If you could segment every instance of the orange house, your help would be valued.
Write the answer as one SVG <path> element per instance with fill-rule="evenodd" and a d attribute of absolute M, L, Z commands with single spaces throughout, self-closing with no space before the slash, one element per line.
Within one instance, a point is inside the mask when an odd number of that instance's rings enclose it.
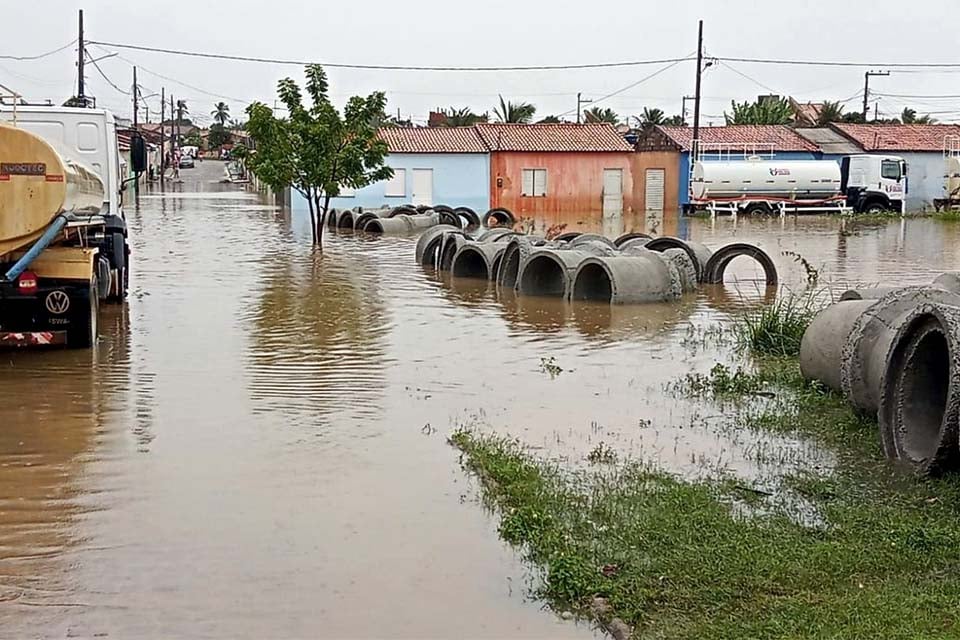
<path fill-rule="evenodd" d="M 491 207 L 506 207 L 519 217 L 525 217 L 563 213 L 607 215 L 629 214 L 641 210 L 635 192 L 643 186 L 635 183 L 634 168 L 637 158 L 632 148 L 611 124 L 500 124 L 489 123 L 475 125 L 490 153 Z"/>

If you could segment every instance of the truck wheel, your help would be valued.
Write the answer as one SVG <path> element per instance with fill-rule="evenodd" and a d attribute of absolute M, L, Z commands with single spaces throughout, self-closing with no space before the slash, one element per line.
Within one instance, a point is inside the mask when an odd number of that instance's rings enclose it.
<path fill-rule="evenodd" d="M 882 214 L 887 211 L 887 207 L 885 207 L 882 203 L 878 202 L 873 202 L 867 204 L 864 208 L 864 213 L 868 215 L 878 215 Z"/>
<path fill-rule="evenodd" d="M 773 212 L 767 203 L 759 202 L 749 204 L 745 209 L 745 214 L 750 215 L 769 215 Z"/>
<path fill-rule="evenodd" d="M 90 281 L 88 289 L 84 290 L 77 288 L 73 290 L 71 297 L 72 302 L 76 307 L 67 331 L 67 346 L 71 348 L 90 348 L 96 344 L 99 332 L 99 305 L 98 286 L 96 275 Z"/>
<path fill-rule="evenodd" d="M 113 269 L 116 269 L 117 278 L 116 287 L 116 293 L 109 296 L 109 300 L 119 302 L 125 298 L 128 290 L 129 270 L 129 248 L 127 241 L 122 232 L 113 232 L 111 239 L 112 254 L 110 257 Z"/>

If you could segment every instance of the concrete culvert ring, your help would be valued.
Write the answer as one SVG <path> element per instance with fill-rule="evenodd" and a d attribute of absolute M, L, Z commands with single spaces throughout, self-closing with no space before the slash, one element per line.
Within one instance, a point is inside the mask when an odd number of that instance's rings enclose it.
<path fill-rule="evenodd" d="M 384 228 L 381 220 L 377 217 L 370 219 L 369 218 L 362 229 L 363 232 L 374 234 L 384 234 Z"/>
<path fill-rule="evenodd" d="M 399 207 L 393 208 L 386 216 L 386 218 L 390 219 L 394 218 L 399 215 L 415 215 L 420 212 L 413 207 L 404 205 Z"/>
<path fill-rule="evenodd" d="M 542 239 L 525 236 L 516 236 L 509 240 L 500 260 L 498 269 L 495 273 L 498 287 L 506 289 L 516 289 L 519 284 L 518 280 L 521 268 L 528 258 L 534 247 L 543 243 Z"/>
<path fill-rule="evenodd" d="M 462 234 L 449 232 L 445 234 L 440 254 L 440 258 L 439 269 L 445 271 L 449 271 L 452 265 L 455 256 L 460 247 L 468 241 Z"/>
<path fill-rule="evenodd" d="M 627 233 L 620 236 L 613 241 L 614 247 L 621 248 L 623 244 L 629 241 L 638 239 L 649 240 L 654 239 L 650 235 L 638 232 L 630 232 L 632 233 Z"/>
<path fill-rule="evenodd" d="M 506 228 L 495 228 L 491 229 L 488 229 L 482 232 L 477 238 L 477 242 L 495 242 L 503 236 L 509 236 L 520 235 Z"/>
<path fill-rule="evenodd" d="M 437 263 L 437 255 L 442 244 L 445 232 L 458 231 L 456 227 L 444 225 L 438 225 L 427 230 L 418 237 L 415 253 L 417 263 L 426 266 L 434 267 Z"/>
<path fill-rule="evenodd" d="M 358 230 L 364 230 L 365 232 L 366 226 L 370 220 L 377 219 L 380 217 L 377 214 L 369 212 L 365 212 L 356 217 L 354 224 L 354 228 Z"/>
<path fill-rule="evenodd" d="M 340 211 L 334 208 L 328 211 L 326 223 L 329 228 L 335 228 L 337 225 L 337 221 Z"/>
<path fill-rule="evenodd" d="M 583 234 L 580 232 L 568 232 L 558 235 L 553 239 L 557 242 L 571 242 L 578 237 Z"/>
<path fill-rule="evenodd" d="M 674 248 L 682 249 L 686 252 L 693 262 L 696 269 L 698 280 L 706 282 L 704 277 L 705 267 L 697 253 L 689 243 L 681 239 L 673 237 L 658 237 L 647 242 L 644 247 L 649 250 L 659 252 Z"/>
<path fill-rule="evenodd" d="M 483 217 L 481 221 L 483 226 L 492 226 L 491 221 L 496 222 L 495 226 L 506 227 L 513 227 L 516 223 L 516 219 L 513 213 L 506 208 L 498 207 L 489 210 Z"/>
<path fill-rule="evenodd" d="M 613 296 L 613 286 L 611 276 L 602 263 L 598 262 L 590 262 L 584 264 L 579 270 L 573 283 L 573 299 L 579 301 L 601 301 L 611 303 Z"/>
<path fill-rule="evenodd" d="M 577 248 L 588 243 L 599 243 L 607 246 L 612 249 L 616 249 L 617 248 L 613 241 L 603 235 L 589 233 L 578 236 L 570 242 L 570 248 Z"/>
<path fill-rule="evenodd" d="M 721 248 L 713 254 L 702 270 L 701 281 L 710 284 L 723 284 L 725 270 L 733 259 L 742 256 L 750 257 L 757 261 L 764 271 L 767 286 L 773 286 L 778 284 L 778 275 L 776 267 L 769 255 L 757 246 L 745 243 L 734 243 Z"/>
<path fill-rule="evenodd" d="M 485 256 L 478 248 L 474 246 L 466 245 L 457 252 L 452 262 L 451 271 L 455 277 L 467 278 L 486 279 L 490 279 L 490 269 Z"/>
<path fill-rule="evenodd" d="M 530 257 L 520 275 L 519 292 L 526 295 L 550 297 L 565 297 L 568 289 L 568 278 L 565 266 L 553 255 L 549 253 L 539 253 Z"/>
<path fill-rule="evenodd" d="M 354 222 L 355 212 L 349 211 L 344 211 L 338 219 L 337 222 L 337 229 L 354 229 Z"/>
<path fill-rule="evenodd" d="M 440 224 L 445 224 L 453 226 L 457 228 L 463 228 L 462 220 L 458 215 L 445 211 L 440 211 L 435 213 L 437 213 Z"/>
<path fill-rule="evenodd" d="M 960 382 L 957 328 L 960 324 L 960 308 L 935 305 L 923 305 L 914 311 L 897 333 L 887 359 L 881 384 L 878 420 L 885 451 L 890 458 L 909 463 L 922 473 L 932 475 L 955 469 L 958 463 L 958 420 L 960 416 Z"/>

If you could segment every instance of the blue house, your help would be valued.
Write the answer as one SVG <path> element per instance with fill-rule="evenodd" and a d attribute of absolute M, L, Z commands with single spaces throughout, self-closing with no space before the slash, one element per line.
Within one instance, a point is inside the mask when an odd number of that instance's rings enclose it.
<path fill-rule="evenodd" d="M 754 156 L 777 160 L 810 160 L 820 158 L 820 149 L 816 144 L 798 135 L 794 129 L 780 125 L 731 125 L 725 126 L 700 128 L 701 156 L 702 161 L 721 161 L 742 160 Z M 641 133 L 635 148 L 641 159 L 639 163 L 641 167 L 646 166 L 645 158 L 650 157 L 650 162 L 660 166 L 667 165 L 664 183 L 668 185 L 676 184 L 678 189 L 676 202 L 683 209 L 690 203 L 689 184 L 691 169 L 691 151 L 693 140 L 693 128 L 682 126 L 653 126 Z M 662 200 L 671 204 L 674 200 L 670 194 Z M 674 167 L 677 173 L 673 180 L 670 175 Z"/>
<path fill-rule="evenodd" d="M 427 205 L 441 204 L 470 207 L 482 215 L 490 208 L 490 164 L 489 151 L 474 127 L 448 127 L 420 128 L 391 127 L 380 129 L 379 136 L 388 143 L 389 151 L 385 163 L 395 171 L 391 180 L 373 184 L 358 190 L 343 190 L 340 196 L 331 200 L 331 208 L 348 209 L 359 206 L 365 208 L 378 208 L 384 205 L 398 206 L 402 204 Z M 301 196 L 294 191 L 293 208 L 307 210 L 307 204 Z"/>

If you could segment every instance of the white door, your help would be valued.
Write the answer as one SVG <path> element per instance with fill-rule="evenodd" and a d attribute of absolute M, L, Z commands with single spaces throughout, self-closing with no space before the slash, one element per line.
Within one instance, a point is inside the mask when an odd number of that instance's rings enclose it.
<path fill-rule="evenodd" d="M 604 169 L 603 174 L 603 215 L 606 217 L 612 217 L 621 214 L 623 209 L 623 169 Z"/>
<path fill-rule="evenodd" d="M 662 213 L 664 209 L 665 179 L 665 169 L 647 169 L 645 175 L 645 210 L 648 212 L 655 212 Z"/>
<path fill-rule="evenodd" d="M 412 204 L 417 205 L 433 205 L 433 169 L 412 169 Z"/>

